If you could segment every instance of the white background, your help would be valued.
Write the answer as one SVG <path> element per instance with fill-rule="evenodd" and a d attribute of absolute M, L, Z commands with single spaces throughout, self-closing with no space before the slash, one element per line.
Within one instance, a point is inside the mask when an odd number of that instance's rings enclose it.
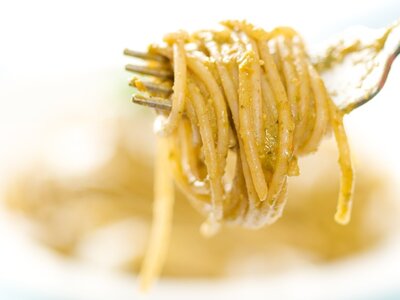
<path fill-rule="evenodd" d="M 4 180 L 17 167 L 24 164 L 33 153 L 41 150 L 45 141 L 45 133 L 55 120 L 86 116 L 89 120 L 95 114 L 113 114 L 107 109 L 109 101 L 129 101 L 129 90 L 125 88 L 127 75 L 122 69 L 127 60 L 122 54 L 123 48 L 145 49 L 147 44 L 159 40 L 164 33 L 182 28 L 190 30 L 211 26 L 221 20 L 235 18 L 248 20 L 267 29 L 279 25 L 294 26 L 311 45 L 352 25 L 384 26 L 400 17 L 400 3 L 396 1 L 255 1 L 251 0 L 233 1 L 177 1 L 173 0 L 157 1 L 136 0 L 124 1 L 2 1 L 0 3 L 0 179 Z M 162 282 L 153 295 L 154 299 L 165 299 L 170 294 L 172 299 L 202 299 L 211 295 L 239 300 L 248 295 L 255 299 L 341 299 L 345 297 L 359 299 L 385 299 L 383 295 L 400 291 L 400 259 L 398 245 L 394 243 L 371 258 L 318 270 L 289 274 L 282 278 L 272 278 L 267 282 L 257 279 L 239 282 L 206 283 L 188 284 Z M 24 252 L 26 241 L 10 233 L 8 228 L 0 225 L 0 299 L 135 299 L 137 295 L 134 279 L 118 276 L 76 266 L 67 266 L 53 257 L 46 256 L 40 249 Z M 384 91 L 370 103 L 356 111 L 346 121 L 353 148 L 375 155 L 383 154 L 376 158 L 395 174 L 400 174 L 400 147 L 398 139 L 400 100 L 400 64 L 396 63 Z"/>

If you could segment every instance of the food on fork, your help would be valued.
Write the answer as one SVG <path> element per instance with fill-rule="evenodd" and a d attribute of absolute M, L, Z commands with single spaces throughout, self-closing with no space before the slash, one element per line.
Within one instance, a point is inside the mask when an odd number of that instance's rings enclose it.
<path fill-rule="evenodd" d="M 173 91 L 170 111 L 159 110 L 154 127 L 158 138 L 155 183 L 154 226 L 147 256 L 142 269 L 142 287 L 147 288 L 159 273 L 165 256 L 168 237 L 170 232 L 174 194 L 170 172 L 172 167 L 174 180 L 194 207 L 208 217 L 202 226 L 202 232 L 207 235 L 214 234 L 223 223 L 255 229 L 274 222 L 281 216 L 287 197 L 287 177 L 299 175 L 298 157 L 315 152 L 322 138 L 332 129 L 338 144 L 340 165 L 342 176 L 337 211 L 334 219 L 343 225 L 349 222 L 352 203 L 353 185 L 353 172 L 347 140 L 342 121 L 343 113 L 337 109 L 328 94 L 323 82 L 307 56 L 301 37 L 292 28 L 280 27 L 269 32 L 245 22 L 225 21 L 219 30 L 204 30 L 190 34 L 182 31 L 165 36 L 163 44 L 150 46 L 148 55 L 141 55 L 147 62 L 147 66 L 141 67 L 126 66 L 128 70 L 151 75 L 150 79 L 133 78 L 133 83 L 139 91 L 147 92 L 154 97 L 160 97 L 160 91 L 145 88 L 157 84 L 163 87 L 168 85 L 173 73 Z"/>

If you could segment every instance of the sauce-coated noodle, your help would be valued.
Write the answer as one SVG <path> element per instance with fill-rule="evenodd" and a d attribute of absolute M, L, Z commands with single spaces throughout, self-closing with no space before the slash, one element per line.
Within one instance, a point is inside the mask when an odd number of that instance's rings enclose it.
<path fill-rule="evenodd" d="M 167 57 L 171 62 L 174 75 L 172 110 L 159 132 L 170 141 L 170 159 L 173 167 L 175 181 L 195 207 L 208 217 L 202 228 L 204 234 L 214 234 L 221 224 L 233 224 L 254 229 L 275 222 L 281 215 L 286 201 L 288 176 L 298 175 L 297 157 L 316 151 L 322 138 L 332 126 L 339 150 L 339 162 L 342 174 L 340 195 L 335 220 L 343 225 L 349 221 L 353 188 L 353 174 L 348 143 L 343 126 L 341 113 L 332 102 L 321 79 L 308 58 L 300 36 L 291 28 L 281 27 L 268 32 L 244 22 L 226 21 L 219 30 L 203 30 L 190 35 L 184 32 L 180 32 L 166 36 L 164 45 L 151 45 L 149 51 Z M 142 283 L 148 287 L 159 273 L 160 266 L 144 264 L 142 271 Z M 165 247 L 160 247 L 159 251 L 148 252 L 145 261 L 157 261 Z M 153 231 L 152 241 L 156 235 L 165 240 L 161 232 Z M 162 178 L 163 168 L 157 168 L 158 178 Z M 159 213 L 154 222 L 160 224 L 159 218 L 166 218 Z"/>

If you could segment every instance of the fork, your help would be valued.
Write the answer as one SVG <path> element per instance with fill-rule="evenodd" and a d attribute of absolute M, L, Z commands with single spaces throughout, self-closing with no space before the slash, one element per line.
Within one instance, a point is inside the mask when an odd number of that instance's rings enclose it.
<path fill-rule="evenodd" d="M 321 45 L 310 52 L 310 60 L 321 76 L 330 95 L 337 107 L 345 113 L 349 113 L 354 109 L 366 103 L 378 94 L 384 85 L 393 62 L 400 52 L 400 20 L 386 28 L 372 29 L 365 27 L 356 27 L 348 30 Z M 138 91 L 133 94 L 132 99 L 134 103 L 162 110 L 171 110 L 171 101 L 173 73 L 168 60 L 165 56 L 125 49 L 123 54 L 142 60 L 142 64 L 126 64 L 126 70 L 146 78 L 137 82 L 135 77 L 130 81 L 130 85 L 136 87 Z"/>

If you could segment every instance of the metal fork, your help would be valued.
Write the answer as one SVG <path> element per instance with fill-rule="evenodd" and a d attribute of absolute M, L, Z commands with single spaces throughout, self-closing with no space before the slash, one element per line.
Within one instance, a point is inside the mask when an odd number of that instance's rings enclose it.
<path fill-rule="evenodd" d="M 350 29 L 320 46 L 310 53 L 311 60 L 323 79 L 328 91 L 338 108 L 347 113 L 366 103 L 379 93 L 384 85 L 393 62 L 400 52 L 400 20 L 385 29 L 371 29 L 364 27 L 359 27 Z M 129 83 L 139 90 L 132 95 L 132 101 L 135 103 L 163 110 L 171 109 L 171 101 L 173 73 L 168 59 L 164 56 L 124 49 L 124 54 L 145 61 L 147 64 L 127 64 L 125 69 L 145 78 L 138 81 L 133 80 Z"/>

